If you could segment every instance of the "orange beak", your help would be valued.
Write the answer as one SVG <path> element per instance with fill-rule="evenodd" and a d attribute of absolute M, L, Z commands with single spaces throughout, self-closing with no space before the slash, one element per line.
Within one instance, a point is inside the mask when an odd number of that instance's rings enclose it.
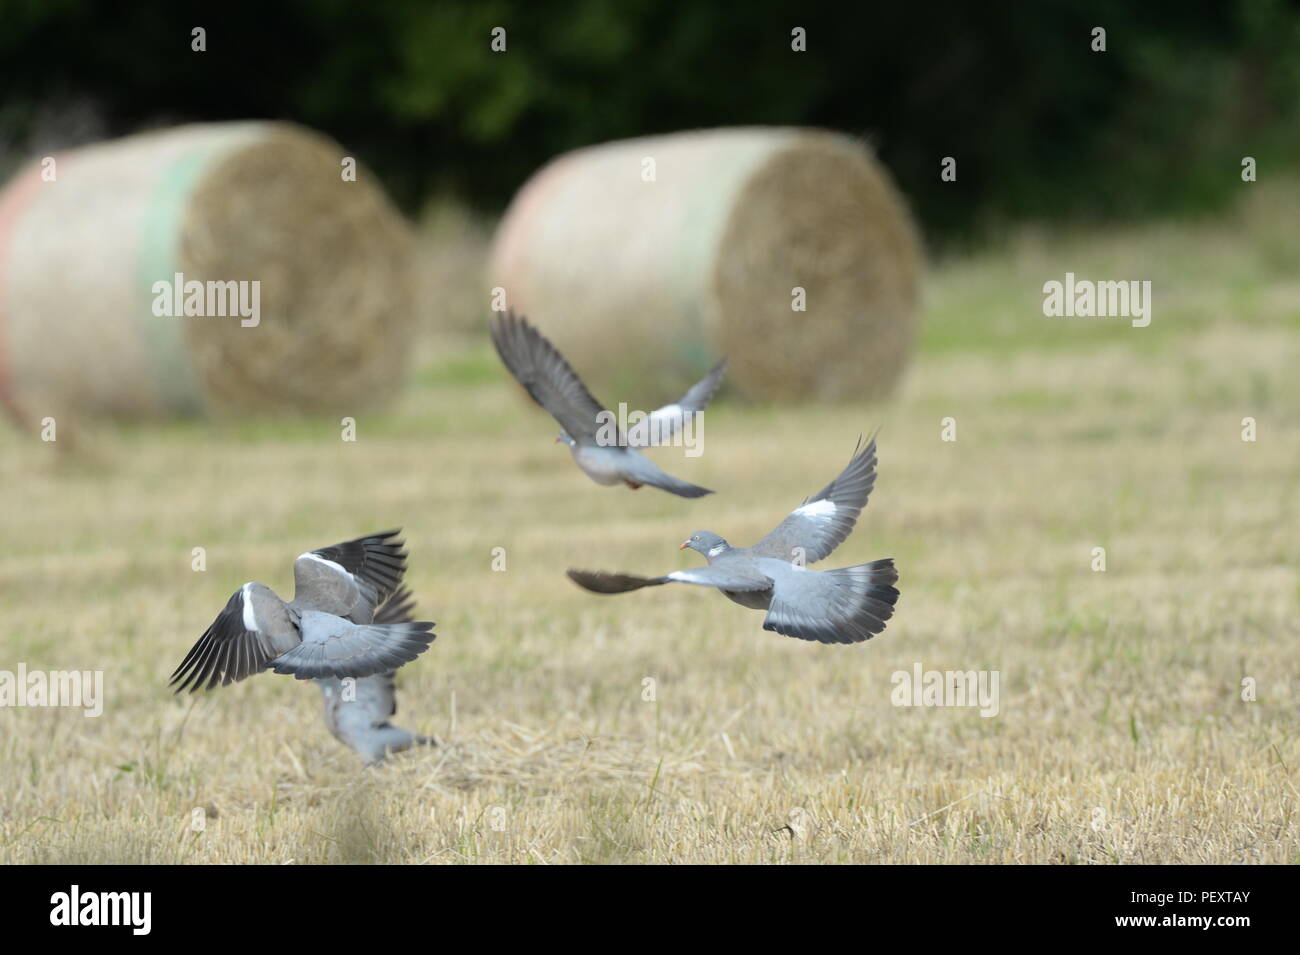
<path fill-rule="evenodd" d="M 683 541 L 679 547 L 679 550 L 683 550 L 689 548 L 690 544 L 690 540 L 685 540 L 687 541 Z"/>

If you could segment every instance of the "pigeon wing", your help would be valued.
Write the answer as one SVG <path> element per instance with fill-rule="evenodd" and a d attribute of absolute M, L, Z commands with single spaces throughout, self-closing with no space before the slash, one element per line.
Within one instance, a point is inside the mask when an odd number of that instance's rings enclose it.
<path fill-rule="evenodd" d="M 723 359 L 701 380 L 694 385 L 677 401 L 651 412 L 643 426 L 628 428 L 627 443 L 629 447 L 648 447 L 668 443 L 681 429 L 686 416 L 704 410 L 718 389 L 726 369 L 726 360 Z"/>
<path fill-rule="evenodd" d="M 576 583 L 583 588 L 596 593 L 609 594 L 621 593 L 646 587 L 678 582 L 714 587 L 721 590 L 740 591 L 756 591 L 768 589 L 772 584 L 771 579 L 761 572 L 751 568 L 739 566 L 711 565 L 672 572 L 660 577 L 648 578 L 631 575 L 569 569 L 566 574 Z"/>
<path fill-rule="evenodd" d="M 276 637 L 296 639 L 296 633 L 287 614 L 272 621 L 258 621 L 247 603 L 249 590 L 246 586 L 235 592 L 219 615 L 194 645 L 171 676 L 169 686 L 176 686 L 175 693 L 187 690 L 194 692 L 201 688 L 211 689 L 218 684 L 225 685 L 242 680 L 264 669 L 269 661 L 279 653 Z M 261 627 L 265 627 L 274 632 L 266 632 Z"/>
<path fill-rule="evenodd" d="M 566 575 L 581 587 L 594 593 L 603 594 L 617 594 L 652 586 L 659 586 L 669 582 L 667 577 L 650 578 L 627 574 L 583 570 L 569 569 Z"/>
<path fill-rule="evenodd" d="M 569 435 L 583 443 L 594 443 L 598 428 L 597 416 L 606 410 L 591 394 L 564 357 L 546 338 L 523 318 L 509 313 L 494 316 L 490 329 L 493 344 L 506 367 L 538 404 L 555 418 Z"/>
<path fill-rule="evenodd" d="M 408 586 L 402 585 L 376 610 L 372 622 L 378 624 L 385 624 L 409 622 L 413 621 L 413 612 L 416 601 Z"/>
<path fill-rule="evenodd" d="M 301 554 L 295 562 L 295 606 L 346 617 L 367 624 L 375 612 L 400 586 L 406 570 L 406 553 L 400 530 L 391 530 Z"/>
<path fill-rule="evenodd" d="M 847 466 L 832 482 L 790 514 L 771 532 L 749 550 L 754 557 L 769 557 L 791 562 L 813 563 L 826 557 L 851 533 L 875 483 L 877 462 L 875 437 L 864 448 L 858 447 Z"/>

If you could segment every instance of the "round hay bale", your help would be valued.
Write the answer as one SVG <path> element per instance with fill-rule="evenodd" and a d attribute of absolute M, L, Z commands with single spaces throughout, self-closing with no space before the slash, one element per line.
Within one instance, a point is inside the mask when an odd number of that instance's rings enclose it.
<path fill-rule="evenodd" d="M 837 133 L 793 128 L 737 128 L 683 133 L 615 142 L 564 154 L 535 174 L 515 198 L 497 232 L 488 270 L 489 285 L 505 289 L 507 305 L 535 320 L 601 392 L 658 382 L 660 386 L 646 400 L 673 394 L 701 376 L 720 353 L 729 357 L 728 381 L 746 396 L 760 400 L 878 398 L 893 389 L 905 366 L 913 343 L 921 257 L 917 232 L 890 177 L 862 144 Z M 804 289 L 806 311 L 794 310 L 795 288 Z"/>
<path fill-rule="evenodd" d="M 229 409 L 304 411 L 357 409 L 389 395 L 401 384 L 412 333 L 409 226 L 362 170 L 354 182 L 342 179 L 342 148 L 319 134 L 289 124 L 250 122 L 184 126 L 85 147 L 55 156 L 54 178 L 48 181 L 41 161 L 18 175 L 0 194 L 0 398 L 30 425 L 46 414 L 152 416 Z"/>

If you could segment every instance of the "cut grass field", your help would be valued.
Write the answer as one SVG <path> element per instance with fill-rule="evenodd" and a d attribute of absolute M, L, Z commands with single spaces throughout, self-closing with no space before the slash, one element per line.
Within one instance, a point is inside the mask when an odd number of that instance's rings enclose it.
<path fill-rule="evenodd" d="M 0 709 L 0 862 L 756 862 L 1297 863 L 1300 507 L 1300 250 L 1275 241 L 1296 193 L 1278 193 L 1215 225 L 1160 226 L 1103 237 L 1040 237 L 937 267 L 931 278 L 922 348 L 896 401 L 882 407 L 753 407 L 722 399 L 707 415 L 703 458 L 654 452 L 671 472 L 720 492 L 698 501 L 594 486 L 574 468 L 548 417 L 520 400 L 481 337 L 428 340 L 410 393 L 384 415 L 358 415 L 356 443 L 342 442 L 337 421 L 240 421 L 120 427 L 90 435 L 75 454 L 10 433 L 1 434 L 3 669 L 103 669 L 106 700 L 102 717 L 55 709 Z M 316 688 L 270 674 L 196 697 L 171 697 L 166 677 L 239 584 L 256 578 L 287 596 L 300 551 L 398 524 L 406 529 L 420 615 L 438 621 L 437 643 L 400 675 L 398 723 L 441 740 L 368 771 L 324 729 Z M 657 573 L 700 562 L 676 543 L 702 527 L 749 544 L 840 470 L 860 435 L 880 425 L 880 478 L 858 530 L 821 567 L 896 557 L 902 597 L 886 632 L 863 646 L 817 646 L 762 631 L 762 616 L 699 588 L 668 587 L 605 599 L 580 591 L 563 576 L 566 566 Z M 1153 324 L 1043 318 L 1041 284 L 1064 275 L 1155 279 Z M 891 674 L 922 669 L 998 671 L 999 710 L 893 706 Z M 1240 440 L 1244 416 L 1257 419 L 1258 441 Z M 206 548 L 207 571 L 191 570 L 192 548 Z M 956 418 L 957 441 L 940 440 L 945 416 Z M 1093 548 L 1105 547 L 1106 571 L 1093 571 Z"/>

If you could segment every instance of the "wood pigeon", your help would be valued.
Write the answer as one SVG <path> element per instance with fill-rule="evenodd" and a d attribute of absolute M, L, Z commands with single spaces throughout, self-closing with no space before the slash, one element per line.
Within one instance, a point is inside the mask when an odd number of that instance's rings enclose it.
<path fill-rule="evenodd" d="M 560 352 L 525 319 L 508 312 L 494 316 L 490 328 L 493 343 L 504 364 L 535 401 L 563 426 L 557 440 L 566 443 L 576 464 L 596 483 L 607 486 L 622 483 L 635 490 L 646 484 L 683 497 L 696 498 L 713 492 L 669 475 L 635 449 L 665 443 L 681 429 L 686 415 L 703 410 L 718 388 L 725 369 L 725 358 L 677 401 L 648 414 L 644 426 L 625 431 L 602 426 L 602 422 L 612 420 L 612 414 L 593 397 Z"/>
<path fill-rule="evenodd" d="M 285 604 L 271 589 L 254 581 L 243 585 L 193 647 L 170 678 L 177 692 L 230 684 L 266 669 L 301 679 L 360 678 L 384 674 L 416 658 L 434 640 L 433 622 L 375 622 L 375 611 L 399 588 L 407 559 L 399 531 L 390 531 L 301 554 L 294 563 L 295 597 Z"/>
<path fill-rule="evenodd" d="M 602 594 L 622 593 L 644 587 L 679 582 L 715 587 L 742 606 L 768 611 L 762 628 L 805 640 L 841 644 L 864 642 L 882 631 L 893 613 L 900 592 L 893 586 L 899 578 L 891 558 L 829 571 L 814 571 L 805 566 L 826 557 L 851 533 L 873 487 L 876 475 L 876 445 L 874 437 L 863 450 L 860 444 L 844 471 L 821 491 L 803 503 L 752 548 L 734 547 L 714 532 L 698 531 L 680 545 L 703 553 L 709 564 L 652 578 L 570 569 L 567 575 L 585 589 Z"/>

